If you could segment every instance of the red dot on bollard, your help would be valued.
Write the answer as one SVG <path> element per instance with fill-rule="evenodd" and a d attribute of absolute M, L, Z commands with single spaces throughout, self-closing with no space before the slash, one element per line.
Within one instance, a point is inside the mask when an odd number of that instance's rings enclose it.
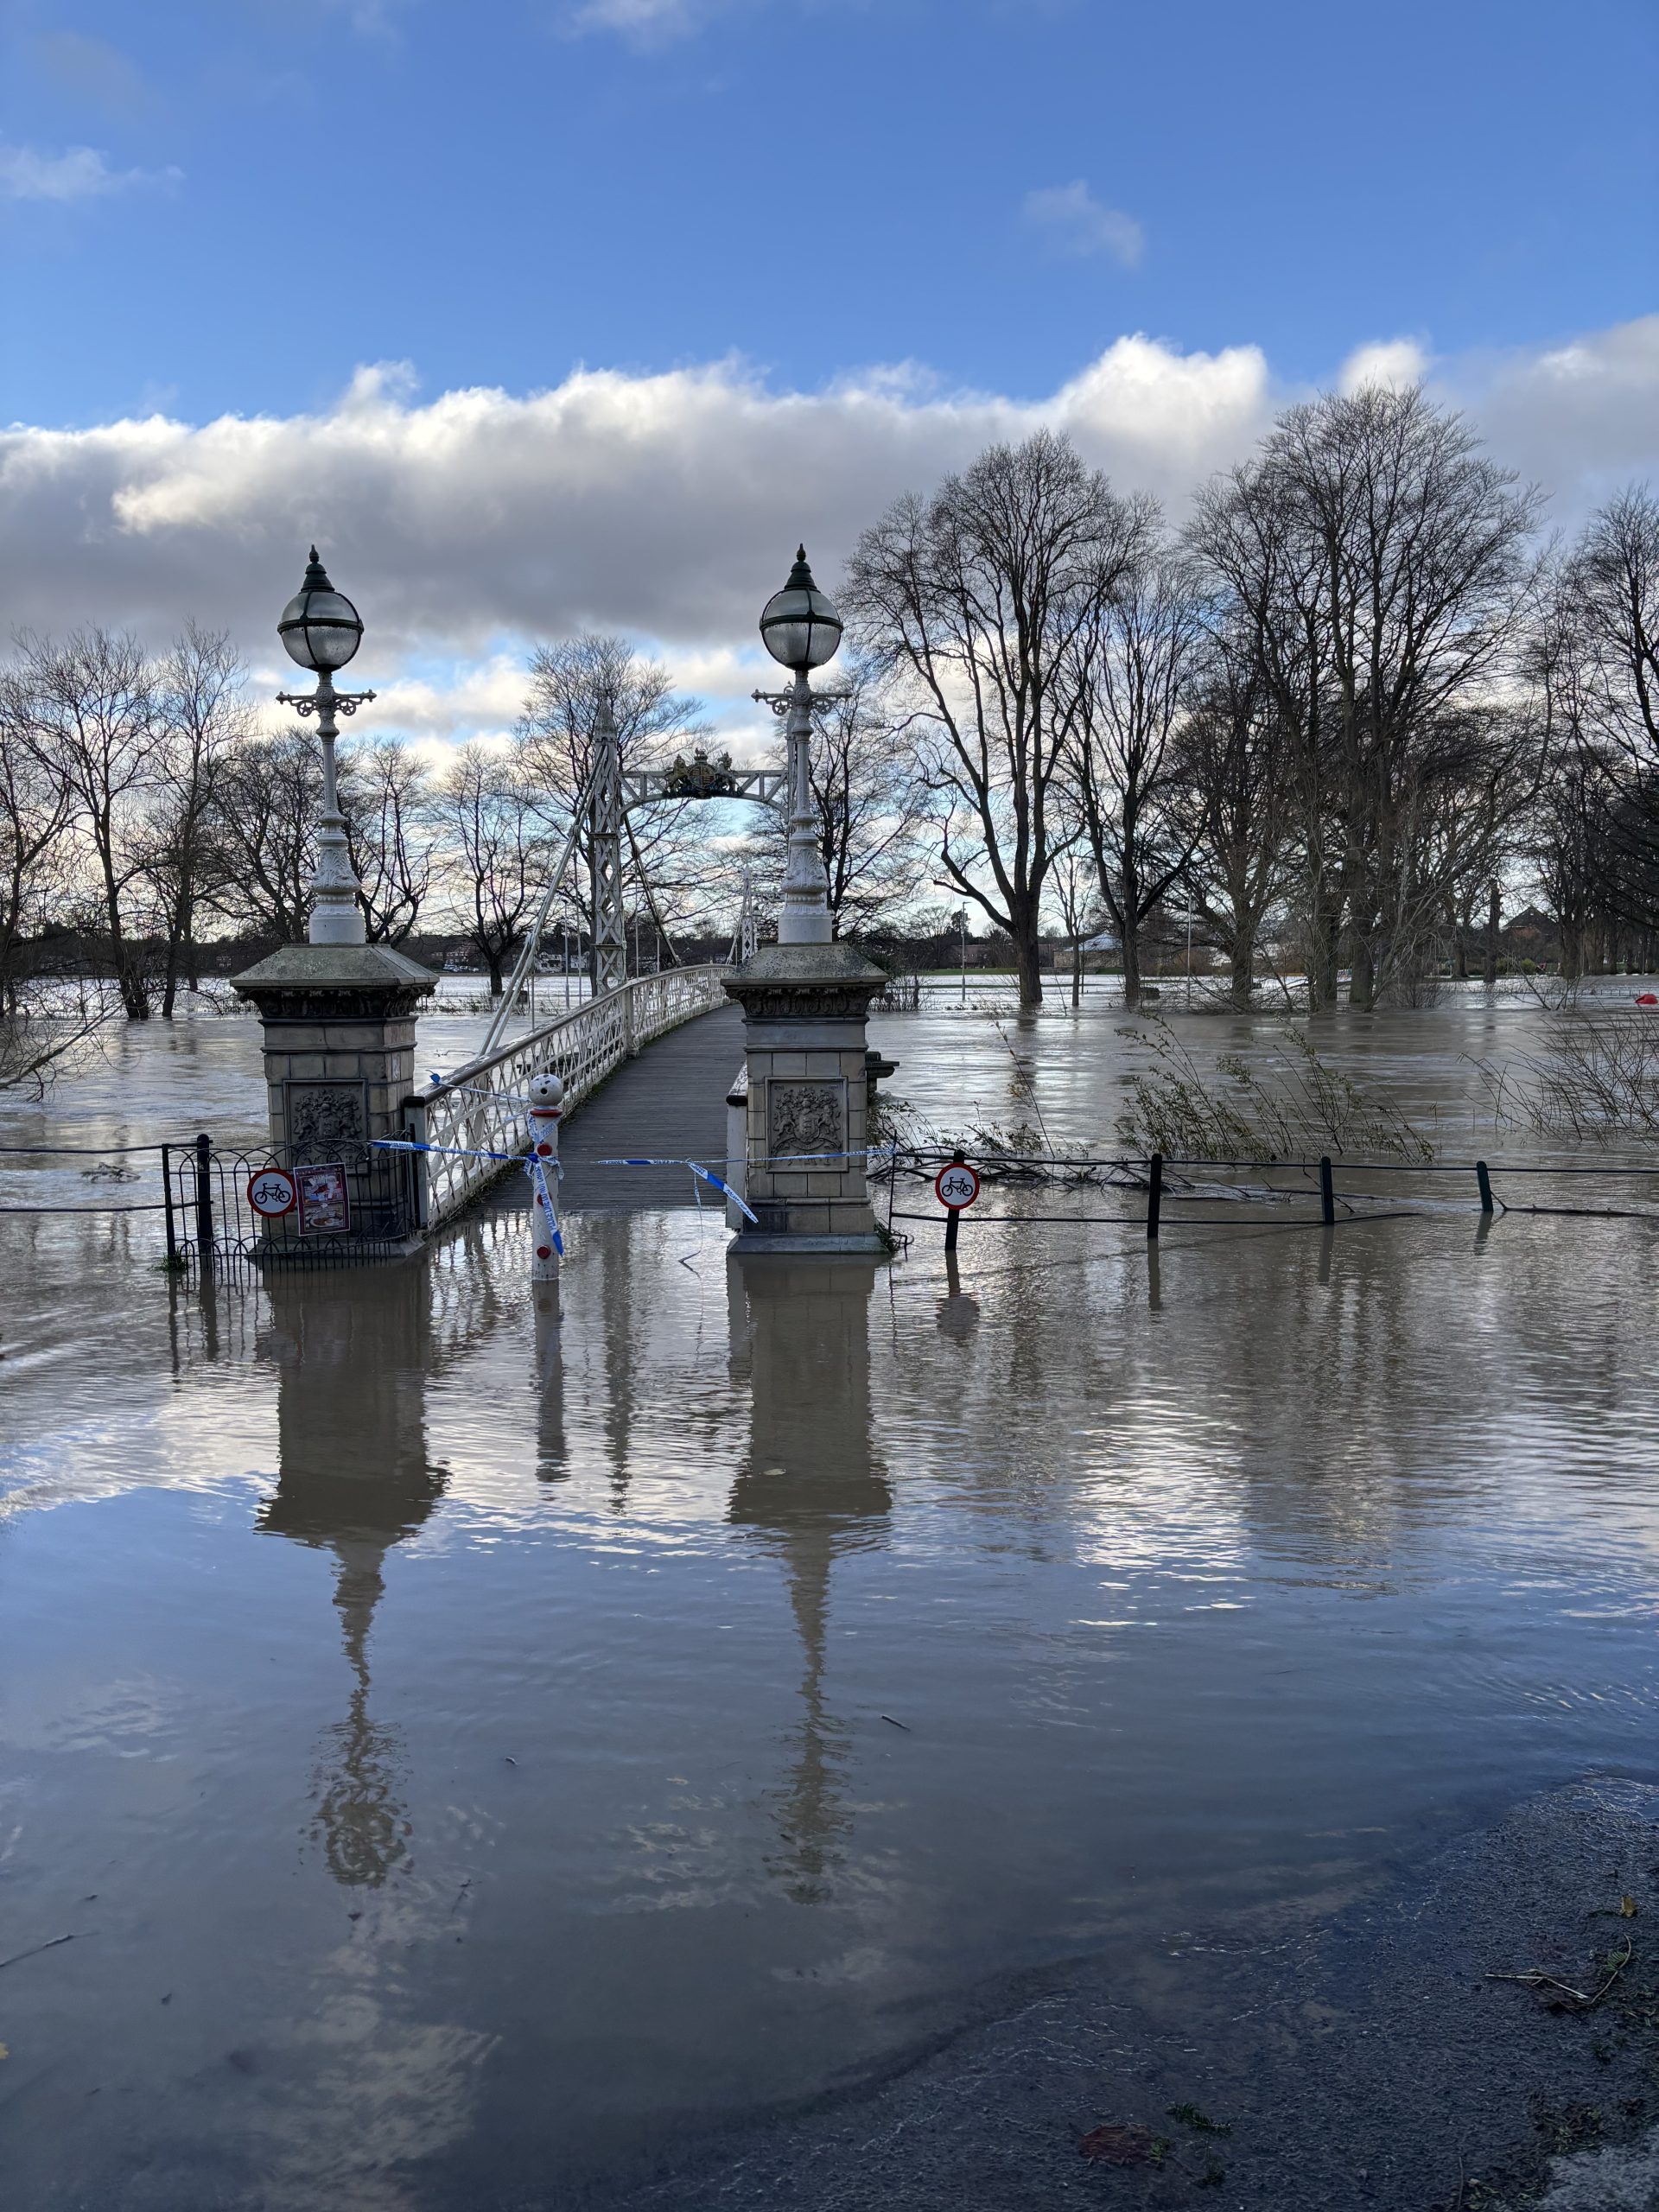
<path fill-rule="evenodd" d="M 539 1156 L 543 1157 L 550 1156 L 552 1148 L 549 1143 L 542 1142 L 537 1145 L 537 1152 Z"/>
<path fill-rule="evenodd" d="M 537 1249 L 537 1258 L 543 1261 L 551 1255 L 551 1246 L 538 1245 Z"/>

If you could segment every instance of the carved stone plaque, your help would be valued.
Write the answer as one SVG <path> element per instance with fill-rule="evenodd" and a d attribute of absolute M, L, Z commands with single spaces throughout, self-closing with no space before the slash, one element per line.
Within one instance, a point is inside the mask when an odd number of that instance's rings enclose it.
<path fill-rule="evenodd" d="M 346 1081 L 335 1083 L 289 1083 L 287 1091 L 288 1140 L 295 1162 L 337 1160 L 359 1155 L 366 1145 L 368 1131 L 365 1090 L 361 1082 Z"/>
<path fill-rule="evenodd" d="M 798 1081 L 773 1078 L 768 1085 L 769 1151 L 774 1160 L 790 1155 L 839 1154 L 845 1147 L 845 1080 Z"/>

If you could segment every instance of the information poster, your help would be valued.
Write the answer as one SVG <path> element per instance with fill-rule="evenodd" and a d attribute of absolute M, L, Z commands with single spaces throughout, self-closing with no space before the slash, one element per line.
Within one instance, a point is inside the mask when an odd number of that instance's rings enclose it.
<path fill-rule="evenodd" d="M 295 1171 L 298 1189 L 298 1226 L 301 1236 L 347 1234 L 350 1228 L 350 1207 L 346 1171 L 342 1163 L 304 1165 Z"/>

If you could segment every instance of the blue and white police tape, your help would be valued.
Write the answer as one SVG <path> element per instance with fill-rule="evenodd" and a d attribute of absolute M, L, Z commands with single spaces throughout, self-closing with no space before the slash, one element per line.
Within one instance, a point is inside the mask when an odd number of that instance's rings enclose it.
<path fill-rule="evenodd" d="M 850 1152 L 830 1152 L 771 1156 L 752 1163 L 758 1168 L 764 1169 L 801 1163 L 849 1160 L 857 1159 L 875 1160 L 896 1156 L 897 1146 L 883 1146 Z M 632 1158 L 601 1159 L 594 1164 L 602 1166 L 632 1166 L 659 1167 L 683 1166 L 693 1164 L 679 1159 Z"/>
<path fill-rule="evenodd" d="M 406 1140 L 379 1139 L 372 1141 L 372 1148 L 393 1149 L 413 1153 L 420 1152 L 488 1160 L 508 1164 L 521 1164 L 527 1156 L 523 1151 L 504 1152 L 479 1148 L 437 1145 Z M 563 1171 L 562 1163 L 556 1163 L 561 1178 Z"/>
<path fill-rule="evenodd" d="M 690 1158 L 628 1157 L 597 1160 L 595 1166 L 614 1167 L 685 1167 L 696 1178 L 707 1182 L 738 1207 L 750 1222 L 758 1224 L 757 1218 L 741 1195 L 722 1178 Z"/>
<path fill-rule="evenodd" d="M 554 1201 L 547 1182 L 544 1159 L 532 1152 L 524 1161 L 525 1172 L 532 1184 L 533 1203 L 538 1204 L 544 1209 L 550 1230 L 553 1249 L 563 1258 L 564 1249 Z"/>

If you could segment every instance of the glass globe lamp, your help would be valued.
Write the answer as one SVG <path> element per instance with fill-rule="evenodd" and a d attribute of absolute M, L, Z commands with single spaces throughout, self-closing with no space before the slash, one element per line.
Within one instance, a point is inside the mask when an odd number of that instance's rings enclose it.
<path fill-rule="evenodd" d="M 279 637 L 290 658 L 300 666 L 327 676 L 344 667 L 357 652 L 364 626 L 352 602 L 333 587 L 313 545 L 300 591 L 289 602 L 277 626 Z"/>
<path fill-rule="evenodd" d="M 785 587 L 768 601 L 760 620 L 760 636 L 769 653 L 784 666 L 800 672 L 825 664 L 835 656 L 842 639 L 842 624 L 833 602 L 816 586 L 802 545 Z"/>

